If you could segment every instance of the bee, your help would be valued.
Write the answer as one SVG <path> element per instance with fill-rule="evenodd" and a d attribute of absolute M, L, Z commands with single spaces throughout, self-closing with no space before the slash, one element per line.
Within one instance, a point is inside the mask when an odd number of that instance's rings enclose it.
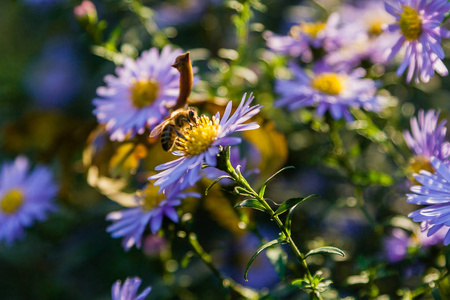
<path fill-rule="evenodd" d="M 196 126 L 198 118 L 198 114 L 195 108 L 189 107 L 187 109 L 181 108 L 173 111 L 168 119 L 164 121 L 153 129 L 150 134 L 150 137 L 154 137 L 161 133 L 161 144 L 164 151 L 170 151 L 178 138 L 185 139 L 181 132 L 186 126 Z"/>

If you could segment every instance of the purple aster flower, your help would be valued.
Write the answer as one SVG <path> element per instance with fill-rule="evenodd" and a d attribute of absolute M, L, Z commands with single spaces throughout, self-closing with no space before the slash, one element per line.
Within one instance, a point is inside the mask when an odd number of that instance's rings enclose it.
<path fill-rule="evenodd" d="M 363 108 L 369 111 L 379 111 L 384 107 L 386 100 L 384 97 L 376 95 L 376 84 L 373 80 L 361 78 L 365 75 L 365 71 L 361 69 L 356 69 L 351 72 L 334 72 L 328 67 L 324 65 L 316 65 L 316 68 L 311 76 L 307 75 L 304 71 L 294 63 L 290 63 L 290 68 L 294 76 L 293 80 L 286 80 L 278 79 L 275 84 L 275 91 L 282 96 L 274 104 L 279 107 L 286 107 L 290 110 L 294 110 L 302 107 L 311 106 L 316 106 L 316 114 L 321 117 L 328 109 L 333 118 L 338 120 L 343 117 L 348 121 L 352 121 L 353 118 L 348 108 Z"/>
<path fill-rule="evenodd" d="M 48 213 L 55 210 L 54 198 L 58 192 L 58 188 L 53 179 L 52 174 L 48 168 L 41 166 L 37 166 L 30 172 L 29 163 L 25 157 L 20 156 L 12 163 L 7 163 L 3 165 L 0 171 L 0 241 L 4 241 L 7 244 L 11 244 L 16 240 L 22 238 L 24 234 L 24 228 L 31 226 L 35 220 L 42 221 L 46 219 Z"/>
<path fill-rule="evenodd" d="M 447 120 L 443 120 L 438 123 L 439 113 L 433 110 L 429 110 L 426 114 L 423 110 L 419 110 L 418 118 L 413 117 L 410 121 L 411 127 L 411 134 L 408 130 L 404 132 L 404 139 L 409 147 L 417 157 L 416 161 L 422 161 L 428 165 L 430 158 L 434 156 L 438 158 L 438 159 L 447 163 L 450 155 L 450 143 L 445 141 L 446 133 L 447 130 L 445 126 Z"/>
<path fill-rule="evenodd" d="M 121 281 L 119 280 L 114 283 L 112 287 L 112 300 L 141 300 L 145 299 L 150 292 L 152 287 L 147 287 L 143 292 L 136 296 L 138 290 L 141 283 L 141 279 L 137 277 L 132 277 L 126 279 L 124 283 L 121 286 Z"/>
<path fill-rule="evenodd" d="M 386 25 L 393 22 L 393 17 L 385 11 L 383 2 L 377 0 L 375 1 L 368 1 L 358 2 L 359 6 L 353 6 L 347 5 L 342 8 L 340 12 L 343 23 L 339 30 L 340 42 L 340 47 L 326 55 L 325 60 L 327 64 L 337 66 L 341 69 L 349 70 L 358 66 L 364 60 L 368 60 L 373 63 L 378 63 L 382 64 L 386 63 L 385 51 L 395 43 L 396 34 L 383 32 L 382 28 Z"/>
<path fill-rule="evenodd" d="M 332 13 L 325 24 L 325 22 L 302 22 L 298 25 L 293 26 L 290 30 L 289 34 L 285 36 L 281 35 L 277 35 L 269 31 L 265 32 L 264 36 L 267 41 L 267 46 L 275 52 L 294 57 L 301 57 L 303 61 L 308 62 L 312 61 L 312 53 L 310 47 L 315 48 L 323 47 L 327 51 L 335 50 L 338 46 L 338 31 L 337 27 L 340 19 L 338 13 Z"/>
<path fill-rule="evenodd" d="M 441 46 L 442 37 L 446 38 L 450 37 L 450 32 L 440 26 L 446 14 L 450 9 L 450 3 L 446 0 L 397 0 L 393 2 L 385 2 L 385 7 L 387 12 L 394 16 L 397 22 L 388 26 L 389 31 L 397 33 L 398 39 L 394 46 L 388 49 L 386 53 L 388 60 L 392 59 L 400 50 L 404 45 L 405 49 L 405 56 L 397 71 L 397 76 L 401 76 L 408 67 L 406 78 L 407 82 L 411 81 L 414 76 L 415 83 L 419 83 L 419 78 L 424 82 L 428 82 L 433 75 L 435 71 L 444 77 L 449 73 L 442 60 L 445 56 L 444 52 Z"/>
<path fill-rule="evenodd" d="M 161 172 L 148 178 L 151 180 L 156 180 L 155 185 L 160 186 L 161 191 L 173 184 L 177 185 L 182 189 L 192 186 L 201 178 L 201 169 L 204 164 L 214 167 L 218 161 L 216 159 L 222 147 L 239 144 L 242 138 L 236 137 L 230 137 L 231 134 L 238 131 L 244 131 L 259 128 L 259 125 L 255 122 L 243 124 L 260 111 L 260 105 L 249 106 L 254 98 L 251 94 L 248 99 L 245 93 L 240 103 L 233 115 L 231 115 L 232 105 L 232 101 L 229 101 L 221 120 L 219 112 L 211 118 L 204 115 L 200 117 L 195 125 L 183 129 L 183 139 L 179 139 L 176 145 L 176 150 L 172 153 L 181 157 L 178 159 L 158 166 L 154 169 Z"/>
<path fill-rule="evenodd" d="M 163 217 L 166 216 L 174 222 L 178 222 L 178 215 L 175 207 L 181 204 L 181 199 L 188 197 L 200 197 L 199 193 L 180 193 L 178 188 L 171 189 L 167 194 L 159 193 L 157 188 L 150 184 L 148 184 L 145 190 L 136 197 L 137 206 L 119 211 L 112 212 L 107 215 L 106 219 L 114 222 L 107 229 L 113 238 L 123 237 L 122 244 L 123 248 L 127 251 L 135 244 L 138 249 L 141 247 L 144 230 L 149 226 L 152 233 L 156 233 L 161 228 Z"/>
<path fill-rule="evenodd" d="M 404 259 L 407 253 L 407 249 L 410 243 L 410 239 L 407 234 L 403 230 L 398 228 L 394 228 L 391 235 L 384 238 L 383 241 L 383 255 L 389 262 L 394 263 L 400 261 Z"/>
<path fill-rule="evenodd" d="M 178 55 L 182 53 L 181 49 L 173 50 L 169 46 L 165 46 L 160 55 L 156 47 L 146 51 L 135 61 L 130 58 L 125 59 L 124 66 L 116 69 L 117 76 L 109 75 L 105 76 L 106 87 L 97 88 L 97 94 L 102 98 L 96 98 L 93 102 L 96 107 L 94 113 L 100 123 L 106 123 L 106 128 L 111 134 L 110 139 L 120 141 L 144 132 L 146 128 L 150 129 L 161 122 L 169 113 L 169 108 L 175 104 L 179 91 L 179 72 L 171 66 Z"/>
<path fill-rule="evenodd" d="M 436 174 L 434 174 L 425 170 L 420 171 L 420 175 L 416 173 L 415 180 L 422 185 L 416 185 L 411 187 L 412 194 L 407 194 L 407 201 L 414 204 L 427 206 L 411 213 L 408 215 L 416 222 L 428 222 L 428 231 L 427 236 L 431 236 L 438 233 L 441 229 L 447 231 L 444 240 L 444 244 L 447 245 L 450 243 L 450 172 L 449 166 L 445 164 L 435 157 L 431 157 L 431 163 Z"/>

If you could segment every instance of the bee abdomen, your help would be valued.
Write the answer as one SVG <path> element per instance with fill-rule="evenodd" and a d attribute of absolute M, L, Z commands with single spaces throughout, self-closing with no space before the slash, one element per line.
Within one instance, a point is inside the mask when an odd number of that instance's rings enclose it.
<path fill-rule="evenodd" d="M 168 124 L 170 125 L 165 126 L 162 131 L 161 134 L 161 144 L 164 151 L 169 151 L 172 147 L 174 143 L 175 137 L 175 131 L 172 125 Z"/>

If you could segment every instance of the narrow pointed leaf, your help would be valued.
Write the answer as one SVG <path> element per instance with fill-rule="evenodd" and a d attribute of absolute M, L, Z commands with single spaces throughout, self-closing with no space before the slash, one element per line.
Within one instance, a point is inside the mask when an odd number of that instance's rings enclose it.
<path fill-rule="evenodd" d="M 261 252 L 270 247 L 275 245 L 285 243 L 285 241 L 277 239 L 276 239 L 266 243 L 259 248 L 251 258 L 248 263 L 245 269 L 244 277 L 245 281 L 249 281 L 247 279 L 247 275 L 249 268 L 254 260 Z"/>
<path fill-rule="evenodd" d="M 310 283 L 307 280 L 303 279 L 296 279 L 291 282 L 291 285 L 298 287 L 302 289 L 310 289 L 311 287 Z"/>
<path fill-rule="evenodd" d="M 265 193 L 266 187 L 266 185 L 263 185 L 259 192 L 259 197 L 262 198 L 263 198 Z"/>
<path fill-rule="evenodd" d="M 266 208 L 257 200 L 255 199 L 247 199 L 235 205 L 235 208 L 246 207 L 247 207 L 267 212 Z"/>
<path fill-rule="evenodd" d="M 280 205 L 276 211 L 274 215 L 279 215 L 294 207 L 295 207 L 308 199 L 317 195 L 310 195 L 304 198 L 300 197 L 295 198 L 291 198 L 287 200 Z"/>
<path fill-rule="evenodd" d="M 233 178 L 232 177 L 227 175 L 222 175 L 224 176 L 221 176 L 216 179 L 207 187 L 205 191 L 205 195 L 207 195 L 209 191 L 213 186 L 214 185 L 217 183 L 221 180 L 226 178 L 229 179 L 233 180 Z"/>
<path fill-rule="evenodd" d="M 305 255 L 305 258 L 311 255 L 320 254 L 334 254 L 339 255 L 343 257 L 345 256 L 345 252 L 339 248 L 328 246 L 325 247 L 317 248 L 310 251 Z"/>
<path fill-rule="evenodd" d="M 291 169 L 296 167 L 292 166 L 288 166 L 286 167 L 285 167 L 281 169 L 271 176 L 264 182 L 263 186 L 266 186 L 269 181 L 271 180 L 277 175 L 283 171 L 287 169 Z"/>

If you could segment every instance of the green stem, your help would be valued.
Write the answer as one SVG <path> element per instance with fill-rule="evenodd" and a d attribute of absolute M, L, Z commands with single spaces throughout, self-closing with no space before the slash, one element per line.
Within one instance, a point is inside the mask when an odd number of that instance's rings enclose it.
<path fill-rule="evenodd" d="M 270 206 L 264 198 L 259 196 L 249 184 L 239 171 L 238 173 L 231 164 L 229 156 L 230 152 L 228 147 L 225 151 L 226 158 L 221 162 L 223 162 L 222 166 L 218 165 L 222 170 L 226 172 L 234 179 L 235 183 L 246 190 L 252 197 L 256 199 L 264 206 L 266 210 L 277 225 L 281 230 L 286 238 L 286 241 L 289 245 L 291 249 L 299 260 L 305 271 L 307 278 L 311 285 L 313 290 L 311 295 L 314 295 L 315 299 L 323 299 L 317 289 L 317 287 L 313 286 L 313 278 L 306 262 L 305 258 L 296 245 L 291 236 L 288 230 L 283 223 Z"/>
<path fill-rule="evenodd" d="M 188 233 L 187 239 L 192 247 L 196 253 L 200 258 L 207 266 L 216 277 L 220 280 L 223 287 L 227 289 L 229 288 L 231 289 L 246 299 L 250 299 L 255 300 L 259 299 L 259 294 L 255 290 L 247 288 L 235 282 L 233 279 L 223 276 L 215 266 L 213 265 L 211 257 L 204 249 L 199 242 L 196 235 L 193 233 Z"/>

